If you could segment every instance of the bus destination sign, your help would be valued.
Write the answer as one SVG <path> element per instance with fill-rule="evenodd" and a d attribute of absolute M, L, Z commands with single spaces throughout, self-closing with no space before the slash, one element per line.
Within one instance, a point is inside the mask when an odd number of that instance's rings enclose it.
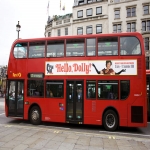
<path fill-rule="evenodd" d="M 44 78 L 44 74 L 42 73 L 29 73 L 28 76 L 30 78 Z"/>

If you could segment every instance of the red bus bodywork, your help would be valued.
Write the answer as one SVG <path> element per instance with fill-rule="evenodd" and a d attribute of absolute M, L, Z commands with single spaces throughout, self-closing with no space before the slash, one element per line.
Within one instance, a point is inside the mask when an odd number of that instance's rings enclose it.
<path fill-rule="evenodd" d="M 134 127 L 147 127 L 147 115 L 146 84 L 145 58 L 144 46 L 142 36 L 138 33 L 122 33 L 118 34 L 105 34 L 73 36 L 49 37 L 45 38 L 23 39 L 19 39 L 15 41 L 12 45 L 9 58 L 7 76 L 7 81 L 12 80 L 24 80 L 24 92 L 23 115 L 22 119 L 29 120 L 29 113 L 32 106 L 35 105 L 39 106 L 41 111 L 41 121 L 60 122 L 64 123 L 68 122 L 66 118 L 66 109 L 67 101 L 66 103 L 67 95 L 67 81 L 82 80 L 83 82 L 83 119 L 80 123 L 84 124 L 101 125 L 103 124 L 103 116 L 105 111 L 111 108 L 116 111 L 119 119 L 119 126 Z M 94 56 L 72 57 L 54 57 L 34 58 L 29 58 L 19 59 L 15 58 L 13 53 L 14 47 L 17 43 L 27 42 L 29 47 L 29 42 L 42 41 L 62 40 L 77 39 L 95 38 L 118 37 L 125 37 L 128 36 L 134 36 L 139 39 L 142 52 L 141 55 L 120 55 L 120 53 L 116 56 Z M 63 98 L 59 98 L 55 99 L 51 98 L 45 98 L 45 95 L 43 98 L 29 97 L 27 95 L 27 87 L 28 73 L 41 73 L 45 74 L 45 62 L 54 61 L 54 62 L 73 61 L 75 62 L 80 61 L 96 61 L 99 60 L 103 61 L 108 60 L 137 60 L 137 75 L 118 75 L 114 76 L 88 75 L 60 75 L 44 76 L 43 80 L 45 85 L 46 80 L 60 80 L 60 79 L 64 81 L 64 94 Z M 130 80 L 130 93 L 127 99 L 123 100 L 117 99 L 119 100 L 99 100 L 96 95 L 96 99 L 87 99 L 86 92 L 87 80 L 96 80 L 96 84 L 100 80 L 117 80 L 120 84 L 120 81 L 125 80 Z M 17 116 L 10 116 L 8 112 L 9 110 L 9 106 L 7 96 L 6 97 L 6 101 L 5 110 L 6 116 L 15 117 Z M 132 118 L 134 115 L 135 120 L 142 115 L 143 121 L 141 122 L 132 122 Z M 138 115 L 138 107 L 142 107 L 142 113 Z M 62 105 L 64 109 L 60 109 L 60 105 Z M 46 89 L 44 85 L 44 94 Z M 84 48 L 85 54 L 86 52 L 86 48 Z M 135 109 L 130 109 L 135 106 Z M 96 46 L 96 53 L 98 51 Z M 119 94 L 120 92 L 120 85 L 119 87 Z M 118 45 L 121 43 L 118 41 Z M 66 44 L 64 48 L 66 50 Z"/>

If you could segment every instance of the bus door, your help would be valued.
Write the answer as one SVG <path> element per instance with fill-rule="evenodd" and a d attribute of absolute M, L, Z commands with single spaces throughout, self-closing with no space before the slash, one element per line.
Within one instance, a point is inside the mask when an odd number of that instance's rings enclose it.
<path fill-rule="evenodd" d="M 24 90 L 23 92 L 24 86 L 24 81 L 18 80 L 20 81 L 14 80 L 16 81 L 12 80 L 8 80 L 7 87 L 6 99 L 6 103 L 8 107 L 8 116 L 17 117 L 21 117 L 21 118 L 23 117 L 24 103 Z"/>
<path fill-rule="evenodd" d="M 66 92 L 67 90 L 66 101 L 66 110 L 67 108 L 66 115 L 66 121 L 69 123 L 77 123 L 82 124 L 83 120 L 83 81 L 67 81 L 67 85 Z"/>

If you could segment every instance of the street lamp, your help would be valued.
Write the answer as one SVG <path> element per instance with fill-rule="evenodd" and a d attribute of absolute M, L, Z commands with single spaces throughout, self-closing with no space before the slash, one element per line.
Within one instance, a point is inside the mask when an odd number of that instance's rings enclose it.
<path fill-rule="evenodd" d="M 19 33 L 21 26 L 19 24 L 19 20 L 18 23 L 16 26 L 16 30 L 18 33 L 18 40 L 19 38 Z"/>

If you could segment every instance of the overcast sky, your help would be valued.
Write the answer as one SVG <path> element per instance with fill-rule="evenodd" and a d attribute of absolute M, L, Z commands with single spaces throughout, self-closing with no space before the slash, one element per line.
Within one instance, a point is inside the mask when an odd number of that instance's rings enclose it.
<path fill-rule="evenodd" d="M 9 55 L 11 46 L 13 42 L 17 39 L 17 35 L 16 26 L 19 20 L 21 26 L 21 30 L 19 33 L 19 37 L 23 39 L 27 38 L 31 38 L 44 37 L 45 26 L 47 22 L 48 16 L 47 10 L 48 2 L 49 1 L 49 14 L 50 16 L 57 15 L 63 15 L 68 13 L 72 13 L 72 8 L 74 0 L 61 0 L 61 12 L 60 9 L 60 0 L 4 0 L 0 0 L 0 65 L 7 65 L 8 63 Z M 62 10 L 62 8 L 65 4 L 65 11 Z"/>

